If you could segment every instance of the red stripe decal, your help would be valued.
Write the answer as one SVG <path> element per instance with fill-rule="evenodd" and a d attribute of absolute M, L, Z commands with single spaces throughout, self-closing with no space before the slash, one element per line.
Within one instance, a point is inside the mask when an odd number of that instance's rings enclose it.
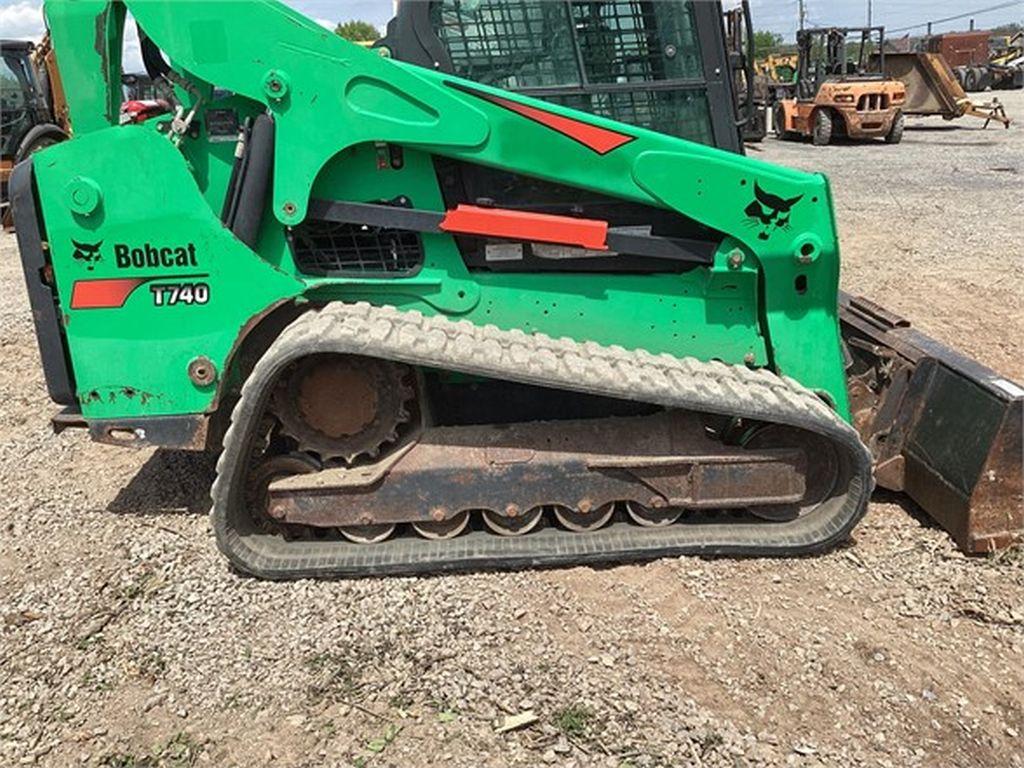
<path fill-rule="evenodd" d="M 569 245 L 596 250 L 607 250 L 606 237 L 609 224 L 604 221 L 501 209 L 484 208 L 468 205 L 458 205 L 456 209 L 448 211 L 440 225 L 442 231 L 534 242 L 543 242 Z"/>
<path fill-rule="evenodd" d="M 603 155 L 635 139 L 636 137 L 603 128 L 549 112 L 542 109 L 517 102 L 507 98 L 469 88 L 449 81 L 448 85 L 526 117 L 570 138 L 586 146 L 597 153 Z"/>
<path fill-rule="evenodd" d="M 71 309 L 118 308 L 122 307 L 130 294 L 140 285 L 148 280 L 140 278 L 117 278 L 113 279 L 103 279 L 76 281 L 73 286 L 71 304 Z"/>

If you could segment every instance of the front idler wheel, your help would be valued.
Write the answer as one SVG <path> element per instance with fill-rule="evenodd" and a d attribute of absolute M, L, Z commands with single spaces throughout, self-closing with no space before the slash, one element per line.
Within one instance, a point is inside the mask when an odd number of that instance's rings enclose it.
<path fill-rule="evenodd" d="M 768 521 L 783 522 L 794 520 L 816 508 L 833 493 L 839 478 L 840 470 L 840 460 L 833 444 L 819 435 L 783 425 L 768 425 L 755 430 L 741 442 L 744 447 L 753 449 L 770 448 L 800 448 L 807 459 L 804 469 L 805 489 L 803 500 L 794 504 L 774 504 L 750 507 L 749 511 L 755 516 Z"/>

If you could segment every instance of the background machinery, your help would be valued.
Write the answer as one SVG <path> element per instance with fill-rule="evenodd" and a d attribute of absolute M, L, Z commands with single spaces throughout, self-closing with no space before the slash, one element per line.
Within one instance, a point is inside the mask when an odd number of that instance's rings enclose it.
<path fill-rule="evenodd" d="M 924 40 L 924 47 L 927 52 L 941 55 L 951 67 L 960 85 L 968 92 L 984 90 L 987 65 L 990 53 L 989 32 L 980 29 L 960 32 L 950 32 L 933 35 Z"/>
<path fill-rule="evenodd" d="M 0 210 L 5 226 L 9 225 L 8 202 L 8 180 L 13 166 L 40 149 L 66 139 L 68 135 L 68 122 L 67 109 L 49 38 L 44 39 L 38 46 L 29 41 L 11 40 L 0 41 L 0 171 Z"/>
<path fill-rule="evenodd" d="M 953 32 L 934 35 L 925 39 L 924 48 L 927 52 L 941 55 L 949 65 L 956 79 L 965 92 L 973 92 L 991 89 L 1012 89 L 1024 87 L 1024 33 L 993 37 L 988 30 L 971 30 L 963 32 Z"/>
<path fill-rule="evenodd" d="M 831 27 L 799 30 L 797 34 L 798 62 L 795 98 L 780 99 L 775 104 L 773 118 L 775 132 L 781 139 L 809 135 L 815 145 L 827 145 L 836 137 L 859 139 L 879 137 L 892 145 L 902 139 L 904 123 L 902 108 L 905 98 L 905 89 L 902 83 L 884 76 L 884 67 L 871 67 L 870 60 L 872 52 L 885 59 L 883 27 L 847 28 Z"/>
<path fill-rule="evenodd" d="M 799 56 L 794 53 L 773 53 L 767 55 L 764 59 L 758 60 L 755 65 L 756 73 L 763 76 L 776 83 L 790 83 L 795 82 L 798 70 Z"/>
<path fill-rule="evenodd" d="M 1017 32 L 1012 35 L 1002 36 L 992 48 L 988 65 L 988 74 L 993 88 L 1016 89 L 1024 88 L 1024 32 Z"/>
<path fill-rule="evenodd" d="M 241 17 L 236 2 L 53 2 L 46 7 L 76 136 L 15 168 L 11 185 L 20 248 L 49 392 L 65 408 L 55 425 L 87 427 L 94 439 L 120 444 L 220 449 L 212 517 L 219 547 L 237 568 L 267 578 L 288 578 L 622 560 L 682 553 L 784 555 L 818 551 L 843 539 L 863 513 L 872 485 L 872 458 L 860 435 L 869 433 L 886 445 L 890 480 L 900 476 L 901 438 L 887 442 L 882 411 L 901 413 L 917 382 L 895 391 L 884 376 L 916 377 L 925 367 L 907 338 L 901 367 L 871 340 L 891 331 L 860 304 L 858 379 L 867 390 L 852 409 L 837 311 L 838 249 L 827 180 L 459 78 L 443 70 L 387 60 L 337 37 L 276 1 L 251 2 Z M 174 82 L 179 110 L 119 125 L 119 55 L 126 9 L 137 19 L 149 76 Z M 980 475 L 963 474 L 961 486 L 985 482 L 986 501 L 998 505 L 1019 489 L 1020 432 L 1012 427 L 1022 399 L 1006 392 L 989 441 L 979 432 Z M 1011 513 L 996 544 L 1020 534 Z M 137 157 L 138 173 L 122 174 L 119 158 Z M 1006 463 L 985 462 L 994 445 Z M 908 437 L 921 428 L 921 418 L 904 425 Z"/>
<path fill-rule="evenodd" d="M 887 77 L 902 83 L 907 91 L 902 109 L 903 114 L 924 116 L 937 115 L 949 120 L 965 116 L 970 116 L 985 120 L 985 128 L 992 119 L 1008 128 L 1011 121 L 999 100 L 994 98 L 984 103 L 976 103 L 967 96 L 950 67 L 941 54 L 921 52 L 887 53 L 883 55 L 872 55 L 872 61 Z"/>

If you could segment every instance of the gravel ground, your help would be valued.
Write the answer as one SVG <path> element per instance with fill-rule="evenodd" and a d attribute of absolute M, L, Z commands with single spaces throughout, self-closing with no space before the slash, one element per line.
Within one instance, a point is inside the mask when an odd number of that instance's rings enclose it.
<path fill-rule="evenodd" d="M 988 559 L 962 557 L 945 535 L 895 496 L 878 495 L 850 544 L 822 557 L 787 561 L 676 559 L 625 567 L 335 582 L 262 583 L 232 574 L 216 553 L 206 515 L 212 466 L 204 457 L 164 451 L 133 452 L 92 444 L 78 432 L 53 435 L 13 238 L 0 239 L 0 462 L 5 500 L 0 525 L 0 765 L 166 766 L 608 766 L 1024 766 L 1024 559 L 1019 551 Z M 902 145 L 816 148 L 767 140 L 760 156 L 790 165 L 826 170 L 832 178 L 845 256 L 845 285 L 908 315 L 922 328 L 1020 380 L 1024 379 L 1020 176 L 1024 146 L 1021 129 L 980 131 L 980 123 L 913 122 Z M 1009 112 L 1024 118 L 1024 93 L 1006 95 Z M 520 714 L 533 723 L 502 733 L 495 725 Z"/>
<path fill-rule="evenodd" d="M 909 118 L 902 143 L 896 146 L 816 146 L 766 139 L 757 157 L 792 167 L 827 173 L 831 179 L 843 252 L 843 288 L 863 294 L 912 320 L 917 327 L 1019 382 L 1024 380 L 1024 236 L 1021 229 L 1024 213 L 1024 91 L 1005 91 L 973 95 L 976 101 L 995 96 L 1005 104 L 1008 115 L 1020 122 L 1006 131 L 997 125 L 983 129 L 983 122 L 972 117 L 950 122 L 937 118 Z"/>

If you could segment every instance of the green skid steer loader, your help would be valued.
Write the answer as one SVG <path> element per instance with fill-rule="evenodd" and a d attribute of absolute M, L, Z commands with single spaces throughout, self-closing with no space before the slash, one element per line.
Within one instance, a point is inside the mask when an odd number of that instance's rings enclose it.
<path fill-rule="evenodd" d="M 211 512 L 218 545 L 235 568 L 265 578 L 382 574 L 630 560 L 680 554 L 794 555 L 821 551 L 846 538 L 864 512 L 873 484 L 871 454 L 852 424 L 837 301 L 839 256 L 829 188 L 824 176 L 794 171 L 380 56 L 336 36 L 275 0 L 234 1 L 50 0 L 46 10 L 75 136 L 17 165 L 10 181 L 16 228 L 48 389 L 65 409 L 54 424 L 84 426 L 100 442 L 220 450 Z M 121 116 L 121 58 L 126 12 L 135 17 L 148 75 L 174 83 L 177 110 Z"/>

